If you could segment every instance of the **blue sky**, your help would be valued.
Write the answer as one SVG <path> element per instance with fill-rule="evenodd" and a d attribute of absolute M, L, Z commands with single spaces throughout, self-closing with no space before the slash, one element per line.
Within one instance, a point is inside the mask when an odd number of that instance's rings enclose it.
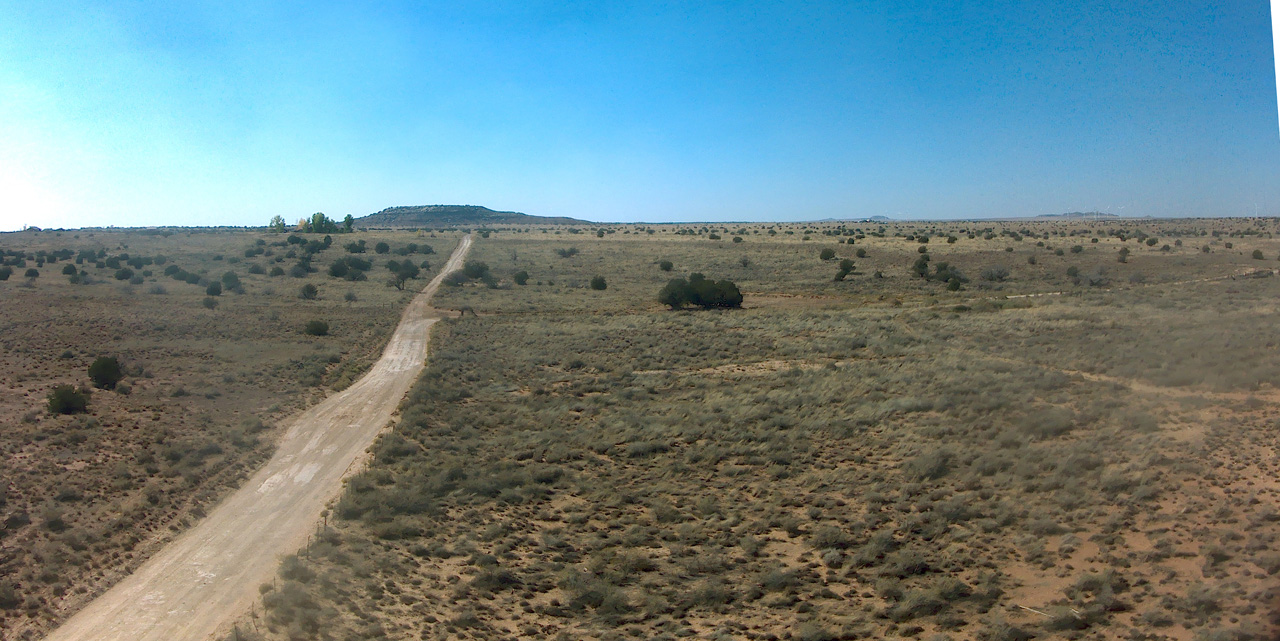
<path fill-rule="evenodd" d="M 294 2 L 39 2 L 0 0 L 0 229 L 102 225 L 261 225 L 276 213 L 292 220 L 316 211 L 361 216 L 395 204 L 466 204 L 603 221 L 805 220 L 879 215 L 916 218 L 1017 216 L 1083 210 L 1164 216 L 1280 214 L 1280 147 L 1269 9 L 1265 0 L 1222 2 L 754 2 L 620 3 L 572 2 L 326 3 Z"/>

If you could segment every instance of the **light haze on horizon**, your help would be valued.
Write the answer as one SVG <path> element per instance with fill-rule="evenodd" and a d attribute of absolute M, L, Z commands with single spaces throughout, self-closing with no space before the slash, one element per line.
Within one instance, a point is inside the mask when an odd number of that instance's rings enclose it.
<path fill-rule="evenodd" d="M 35 226 L 262 225 L 276 213 L 292 221 L 316 211 L 358 217 L 395 205 L 464 204 L 605 222 L 805 220 L 878 216 L 919 219 L 1029 216 L 1093 210 L 1128 216 L 1280 215 L 1280 143 L 1271 21 L 1267 0 L 1240 2 L 965 2 L 943 7 L 934 2 L 530 3 L 459 2 L 440 5 L 276 2 L 0 2 L 0 231 Z"/>

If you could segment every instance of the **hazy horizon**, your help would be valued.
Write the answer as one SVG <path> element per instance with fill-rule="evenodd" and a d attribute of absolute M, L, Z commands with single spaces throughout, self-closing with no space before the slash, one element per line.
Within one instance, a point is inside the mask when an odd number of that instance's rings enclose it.
<path fill-rule="evenodd" d="M 1270 15 L 1266 3 L 1051 3 L 940 7 L 928 2 L 694 5 L 653 8 L 638 3 L 502 5 L 471 1 L 442 7 L 230 2 L 173 6 L 158 2 L 28 3 L 0 0 L 0 165 L 0 229 L 112 226 L 261 226 L 276 213 L 292 221 L 316 211 L 360 217 L 396 205 L 461 204 L 602 222 L 758 222 L 887 217 L 913 220 L 1003 218 L 1092 210 L 1132 217 L 1280 215 L 1280 149 Z"/>

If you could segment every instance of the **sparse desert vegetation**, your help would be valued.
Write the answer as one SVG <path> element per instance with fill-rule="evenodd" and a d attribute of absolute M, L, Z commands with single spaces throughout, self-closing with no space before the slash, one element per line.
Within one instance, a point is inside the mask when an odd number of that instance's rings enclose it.
<path fill-rule="evenodd" d="M 261 603 L 235 629 L 239 638 L 929 638 L 1266 639 L 1276 633 L 1277 409 L 1274 312 L 1280 281 L 1252 252 L 1276 255 L 1275 220 L 1232 220 L 630 226 L 491 229 L 476 245 L 467 272 L 440 291 L 436 306 L 466 312 L 437 326 L 426 373 L 404 402 L 399 420 L 372 448 L 369 468 L 351 479 L 311 544 L 283 563 L 277 581 L 261 586 Z M 658 296 L 673 274 L 711 274 L 741 288 L 741 309 L 670 309 Z"/>
<path fill-rule="evenodd" d="M 265 233 L 259 230 L 199 229 L 35 231 L 0 235 L 0 262 L 12 277 L 0 283 L 0 327 L 0 406 L 4 417 L 0 443 L 0 639 L 34 639 L 111 584 L 192 523 L 271 454 L 281 420 L 354 382 L 377 357 L 411 293 L 433 275 L 424 269 L 402 291 L 379 279 L 338 279 L 310 265 L 328 264 L 342 253 L 341 247 L 327 247 L 322 234 Z M 458 232 L 357 233 L 372 245 L 380 241 L 420 261 L 431 245 L 453 247 Z M 318 288 L 314 300 L 300 300 L 296 294 L 305 284 Z M 313 336 L 303 330 L 313 320 L 324 324 L 325 331 Z M 377 257 L 366 269 L 383 269 L 384 257 Z"/>

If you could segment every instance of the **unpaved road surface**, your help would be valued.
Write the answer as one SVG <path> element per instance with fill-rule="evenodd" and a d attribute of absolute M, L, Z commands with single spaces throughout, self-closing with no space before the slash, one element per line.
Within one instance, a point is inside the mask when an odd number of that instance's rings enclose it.
<path fill-rule="evenodd" d="M 341 479 L 356 465 L 423 369 L 430 326 L 438 319 L 429 317 L 429 301 L 446 274 L 460 268 L 473 238 L 462 239 L 443 269 L 409 305 L 379 361 L 357 383 L 297 416 L 285 433 L 274 456 L 246 484 L 212 510 L 204 520 L 175 539 L 133 573 L 93 601 L 46 637 L 47 641 L 204 640 L 221 633 L 258 598 L 258 587 L 276 574 L 280 557 L 298 550 L 314 530 L 327 502 L 341 491 Z"/>

